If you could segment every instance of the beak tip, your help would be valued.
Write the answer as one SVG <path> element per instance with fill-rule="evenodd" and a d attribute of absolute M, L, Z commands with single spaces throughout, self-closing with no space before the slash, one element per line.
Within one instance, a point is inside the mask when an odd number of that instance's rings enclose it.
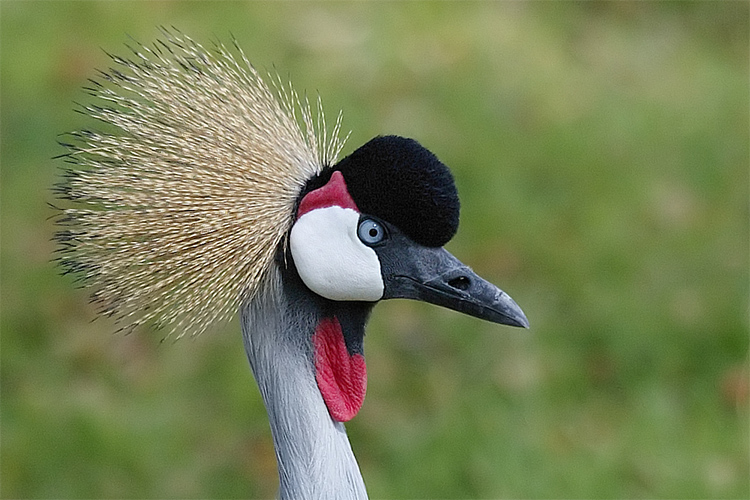
<path fill-rule="evenodd" d="M 500 298 L 498 302 L 502 306 L 499 308 L 502 312 L 503 318 L 501 322 L 509 326 L 518 327 L 526 329 L 530 329 L 530 324 L 525 314 L 518 304 L 506 293 L 499 290 Z"/>
<path fill-rule="evenodd" d="M 526 329 L 530 329 L 530 324 L 528 320 L 523 312 L 519 310 L 513 317 L 509 318 L 507 323 L 509 326 L 518 327 Z"/>

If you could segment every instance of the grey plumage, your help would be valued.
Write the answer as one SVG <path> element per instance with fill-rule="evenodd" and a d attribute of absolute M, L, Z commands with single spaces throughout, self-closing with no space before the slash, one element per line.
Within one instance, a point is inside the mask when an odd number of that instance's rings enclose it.
<path fill-rule="evenodd" d="M 365 486 L 343 424 L 332 419 L 316 385 L 310 339 L 321 314 L 314 305 L 295 299 L 282 279 L 278 270 L 274 269 L 263 284 L 263 289 L 256 300 L 247 303 L 241 310 L 241 323 L 246 352 L 269 415 L 279 471 L 281 499 L 326 499 L 367 498 Z"/>

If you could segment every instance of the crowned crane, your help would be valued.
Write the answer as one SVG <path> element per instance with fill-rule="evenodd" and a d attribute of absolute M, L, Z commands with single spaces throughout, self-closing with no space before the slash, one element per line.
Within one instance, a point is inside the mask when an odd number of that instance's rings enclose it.
<path fill-rule="evenodd" d="M 134 45 L 131 58 L 111 56 L 115 64 L 87 89 L 95 99 L 81 111 L 105 124 L 103 131 L 76 131 L 65 145 L 68 165 L 56 190 L 67 206 L 60 209 L 58 238 L 61 266 L 93 288 L 92 299 L 102 314 L 113 316 L 126 331 L 143 324 L 172 327 L 170 332 L 198 334 L 239 309 L 245 349 L 269 416 L 278 466 L 281 498 L 366 498 L 366 489 L 343 425 L 362 408 L 367 382 L 364 354 L 364 327 L 374 305 L 382 299 L 407 298 L 429 302 L 500 324 L 529 327 L 523 312 L 507 294 L 483 279 L 442 247 L 456 232 L 459 221 L 459 201 L 451 172 L 437 157 L 414 140 L 396 136 L 377 136 L 339 161 L 341 112 L 332 131 L 326 130 L 319 98 L 314 109 L 276 76 L 268 86 L 235 43 L 233 49 L 218 43 L 209 51 L 176 30 L 162 30 L 164 37 L 152 46 Z"/>

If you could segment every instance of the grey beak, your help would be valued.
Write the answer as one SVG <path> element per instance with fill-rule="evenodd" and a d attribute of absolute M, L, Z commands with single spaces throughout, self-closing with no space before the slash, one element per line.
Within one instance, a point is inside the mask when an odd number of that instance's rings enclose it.
<path fill-rule="evenodd" d="M 528 328 L 529 322 L 522 310 L 508 294 L 482 278 L 443 248 L 424 247 L 405 239 L 400 242 L 398 256 L 389 251 L 387 255 L 378 254 L 381 259 L 385 288 L 383 298 L 405 298 L 419 300 L 441 306 L 482 319 L 505 325 Z"/>

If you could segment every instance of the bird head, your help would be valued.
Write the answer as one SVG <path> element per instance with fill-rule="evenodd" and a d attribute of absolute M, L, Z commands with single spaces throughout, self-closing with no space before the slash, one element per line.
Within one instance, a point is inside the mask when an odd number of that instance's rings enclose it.
<path fill-rule="evenodd" d="M 456 232 L 459 220 L 459 201 L 453 178 L 448 168 L 433 154 L 414 140 L 396 136 L 373 138 L 333 167 L 326 169 L 308 182 L 301 196 L 289 241 L 290 251 L 300 278 L 311 291 L 332 301 L 376 301 L 393 298 L 415 299 L 442 306 L 483 319 L 512 326 L 528 327 L 528 321 L 520 308 L 506 293 L 482 278 L 443 248 Z"/>
<path fill-rule="evenodd" d="M 382 299 L 399 298 L 415 299 L 442 306 L 486 320 L 513 326 L 528 327 L 528 321 L 520 308 L 507 294 L 478 275 L 443 248 L 457 231 L 459 219 L 459 201 L 453 178 L 448 168 L 415 140 L 396 136 L 373 138 L 334 166 L 327 168 L 308 181 L 300 196 L 289 238 L 289 252 L 299 278 L 310 291 L 329 301 L 345 303 L 373 303 Z M 318 387 L 333 418 L 340 421 L 350 420 L 359 410 L 364 400 L 366 373 L 363 354 L 364 316 L 342 328 L 342 317 L 352 318 L 350 309 L 335 313 L 330 313 L 319 322 L 313 335 L 313 352 Z"/>

